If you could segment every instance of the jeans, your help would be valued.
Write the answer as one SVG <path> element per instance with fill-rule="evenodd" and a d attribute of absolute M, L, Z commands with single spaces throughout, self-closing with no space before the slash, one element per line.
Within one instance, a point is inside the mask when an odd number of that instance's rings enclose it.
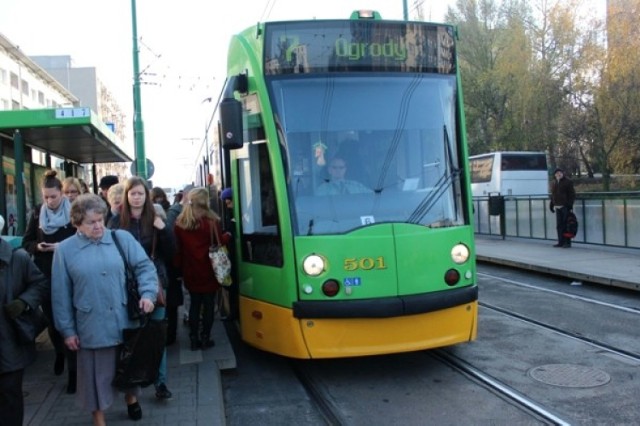
<path fill-rule="evenodd" d="M 556 217 L 556 227 L 558 240 L 558 244 L 563 245 L 567 244 L 571 245 L 571 239 L 563 236 L 566 229 L 566 224 L 568 215 L 570 211 L 568 207 L 555 207 Z"/>
<path fill-rule="evenodd" d="M 159 366 L 158 377 L 155 383 L 156 388 L 157 387 L 162 384 L 166 384 L 166 379 L 167 365 L 166 360 L 167 354 L 166 347 L 163 351 L 162 359 Z M 165 320 L 165 307 L 156 307 L 151 315 L 151 320 Z"/>

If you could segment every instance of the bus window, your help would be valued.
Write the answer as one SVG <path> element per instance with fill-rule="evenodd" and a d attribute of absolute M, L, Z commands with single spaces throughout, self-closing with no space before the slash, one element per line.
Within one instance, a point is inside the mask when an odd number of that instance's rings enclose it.
<path fill-rule="evenodd" d="M 546 154 L 542 152 L 523 152 L 497 152 L 479 155 L 470 157 L 471 181 L 472 194 L 476 197 L 499 194 L 511 196 L 530 195 L 547 195 L 549 178 L 547 168 Z"/>

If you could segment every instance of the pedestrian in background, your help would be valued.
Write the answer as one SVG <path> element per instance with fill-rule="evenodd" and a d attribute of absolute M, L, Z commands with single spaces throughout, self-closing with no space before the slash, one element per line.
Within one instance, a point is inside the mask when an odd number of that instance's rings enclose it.
<path fill-rule="evenodd" d="M 551 212 L 556 214 L 556 225 L 558 241 L 553 247 L 571 248 L 571 238 L 565 237 L 564 235 L 566 228 L 567 220 L 569 213 L 573 210 L 573 206 L 575 199 L 575 191 L 573 182 L 565 175 L 564 170 L 560 168 L 556 168 L 554 172 L 554 178 L 551 187 L 551 200 L 549 206 Z"/>
<path fill-rule="evenodd" d="M 41 186 L 43 203 L 36 206 L 29 220 L 22 242 L 22 246 L 28 253 L 32 255 L 35 263 L 48 279 L 51 280 L 53 257 L 59 243 L 75 234 L 77 229 L 72 225 L 70 213 L 71 205 L 69 198 L 63 195 L 63 185 L 57 177 L 56 171 L 50 170 L 45 173 Z M 68 375 L 66 392 L 71 394 L 76 392 L 76 354 L 66 348 L 62 337 L 54 327 L 54 320 L 50 293 L 42 304 L 43 311 L 49 320 L 48 334 L 56 354 L 53 369 L 55 376 L 63 373 L 66 359 Z M 68 191 L 72 186 L 67 184 Z"/>
<path fill-rule="evenodd" d="M 75 177 L 70 176 L 66 178 L 62 181 L 62 186 L 63 194 L 68 198 L 71 204 L 82 192 L 82 186 L 79 180 Z"/>
<path fill-rule="evenodd" d="M 162 188 L 158 187 L 153 187 L 151 191 L 152 203 L 161 205 L 164 210 L 167 211 L 171 205 L 168 199 L 166 192 Z"/>
<path fill-rule="evenodd" d="M 166 308 L 167 326 L 167 345 L 172 345 L 177 339 L 178 307 L 184 304 L 184 297 L 181 270 L 172 263 L 168 263 L 167 267 L 169 279 L 169 285 L 167 293 L 167 304 Z M 180 190 L 176 196 L 177 201 L 167 211 L 167 218 L 166 223 L 170 233 L 175 236 L 174 229 L 176 220 L 182 211 L 187 198 L 182 196 L 195 187 L 192 185 L 186 185 L 183 190 Z M 188 314 L 185 314 L 185 322 L 188 322 Z"/>
<path fill-rule="evenodd" d="M 86 193 L 90 193 L 89 185 L 83 179 L 79 179 L 79 180 L 81 187 L 81 192 L 82 194 Z"/>
<path fill-rule="evenodd" d="M 227 245 L 231 262 L 231 270 L 232 284 L 226 289 L 221 287 L 221 291 L 229 291 L 229 312 L 221 319 L 230 320 L 238 319 L 239 313 L 239 308 L 238 304 L 239 300 L 239 281 L 237 267 L 235 248 L 235 240 L 233 237 L 235 233 L 234 205 L 233 200 L 233 193 L 231 188 L 225 188 L 221 193 L 220 197 L 224 206 L 223 212 L 224 224 L 223 228 L 225 232 L 229 232 L 231 236 Z"/>
<path fill-rule="evenodd" d="M 119 183 L 110 187 L 107 192 L 107 196 L 108 206 L 110 208 L 111 216 L 112 217 L 120 213 L 121 208 L 123 203 L 124 191 L 124 183 Z"/>
<path fill-rule="evenodd" d="M 81 408 L 92 412 L 94 425 L 101 426 L 106 424 L 104 411 L 112 405 L 118 390 L 111 385 L 115 373 L 118 345 L 123 344 L 123 329 L 139 327 L 139 322 L 130 320 L 127 312 L 126 301 L 125 265 L 110 232 L 105 232 L 104 217 L 107 212 L 107 205 L 97 194 L 83 194 L 72 204 L 71 219 L 78 232 L 61 243 L 55 252 L 52 273 L 52 286 L 55 326 L 64 338 L 66 346 L 77 353 L 78 365 L 78 383 L 77 402 Z M 153 264 L 141 246 L 129 232 L 115 231 L 127 262 L 135 274 L 141 299 L 138 306 L 146 313 L 153 312 L 157 291 L 157 273 Z M 138 401 L 141 391 L 138 386 L 124 392 L 128 415 L 131 420 L 141 420 L 143 411 Z"/>
<path fill-rule="evenodd" d="M 38 268 L 25 250 L 19 249 L 14 251 L 10 244 L 3 239 L 0 239 L 0 300 L 4 306 L 0 318 L 0 423 L 4 426 L 22 426 L 24 417 L 23 377 L 25 368 L 34 362 L 36 358 L 36 350 L 35 341 L 26 345 L 18 342 L 14 331 L 9 320 L 18 317 L 25 309 L 36 309 L 49 298 L 50 288 L 49 280 Z M 4 218 L 0 215 L 0 234 L 5 226 Z M 8 300 L 9 288 L 13 296 L 13 300 Z"/>
<path fill-rule="evenodd" d="M 99 195 L 107 205 L 108 208 L 105 217 L 105 225 L 113 215 L 111 211 L 111 207 L 108 200 L 108 192 L 111 186 L 118 184 L 119 180 L 117 176 L 111 175 L 107 175 L 102 177 L 99 183 Z"/>
<path fill-rule="evenodd" d="M 206 188 L 195 188 L 185 195 L 187 201 L 182 212 L 178 217 L 174 229 L 176 240 L 176 266 L 181 269 L 184 284 L 189 292 L 190 299 L 189 322 L 191 350 L 205 349 L 214 346 L 215 342 L 211 338 L 211 332 L 214 320 L 215 295 L 220 286 L 216 279 L 209 257 L 209 248 L 215 240 L 216 229 L 221 239 L 220 244 L 226 244 L 230 238 L 229 233 L 223 233 L 219 217 L 210 207 L 209 193 Z"/>

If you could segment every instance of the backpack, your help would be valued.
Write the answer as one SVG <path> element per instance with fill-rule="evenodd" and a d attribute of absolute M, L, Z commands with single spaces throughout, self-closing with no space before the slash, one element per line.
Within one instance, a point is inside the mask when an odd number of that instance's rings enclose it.
<path fill-rule="evenodd" d="M 563 234 L 564 237 L 569 238 L 574 238 L 578 231 L 578 223 L 576 215 L 571 211 L 567 215 L 565 226 L 565 231 Z"/>

